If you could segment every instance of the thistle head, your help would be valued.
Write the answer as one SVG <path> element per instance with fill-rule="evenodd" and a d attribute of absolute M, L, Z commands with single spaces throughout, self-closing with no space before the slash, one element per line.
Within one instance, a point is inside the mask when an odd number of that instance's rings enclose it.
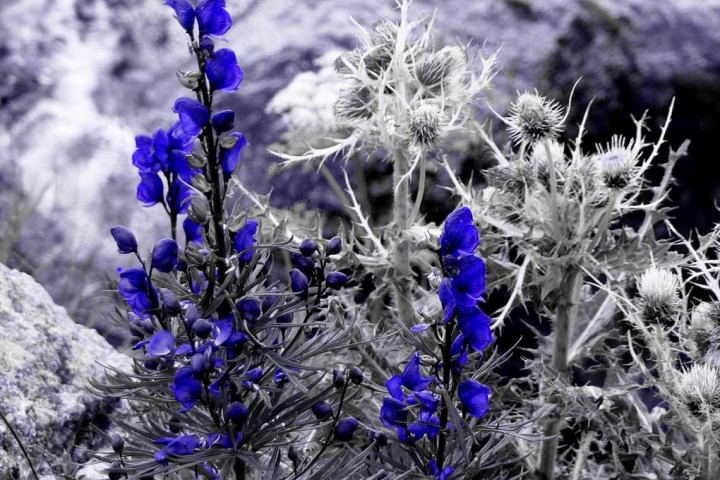
<path fill-rule="evenodd" d="M 415 144 L 422 147 L 431 148 L 444 136 L 444 128 L 447 123 L 445 116 L 438 106 L 431 104 L 422 104 L 410 112 L 409 122 L 408 126 L 411 140 Z"/>
<path fill-rule="evenodd" d="M 693 414 L 700 415 L 704 412 L 711 411 L 720 407 L 720 371 L 716 367 L 704 364 L 695 364 L 688 370 L 681 373 L 677 381 L 676 392 L 678 398 Z"/>
<path fill-rule="evenodd" d="M 642 318 L 649 323 L 670 325 L 674 322 L 674 318 L 679 311 L 681 301 L 679 294 L 680 283 L 676 275 L 668 270 L 655 267 L 651 267 L 642 274 L 638 281 L 638 292 L 641 300 L 640 305 Z"/>
<path fill-rule="evenodd" d="M 555 101 L 539 95 L 537 91 L 531 92 L 526 91 L 520 95 L 510 108 L 510 114 L 507 119 L 509 133 L 512 140 L 518 144 L 533 144 L 546 140 L 552 140 L 557 138 L 562 130 L 564 121 L 563 108 Z"/>
<path fill-rule="evenodd" d="M 451 97 L 464 83 L 467 60 L 464 50 L 457 46 L 444 48 L 428 55 L 414 65 L 414 73 L 423 93 L 423 98 L 432 97 L 440 97 L 444 98 Z"/>
<path fill-rule="evenodd" d="M 339 121 L 353 122 L 367 120 L 373 117 L 377 109 L 377 100 L 374 93 L 370 88 L 364 85 L 354 85 L 356 86 L 342 92 L 334 107 L 335 118 Z"/>
<path fill-rule="evenodd" d="M 633 147 L 633 141 L 626 143 L 622 136 L 613 136 L 610 143 L 603 147 L 598 145 L 598 152 L 594 157 L 600 171 L 605 186 L 611 190 L 622 190 L 632 183 L 636 175 L 636 171 L 637 153 Z"/>

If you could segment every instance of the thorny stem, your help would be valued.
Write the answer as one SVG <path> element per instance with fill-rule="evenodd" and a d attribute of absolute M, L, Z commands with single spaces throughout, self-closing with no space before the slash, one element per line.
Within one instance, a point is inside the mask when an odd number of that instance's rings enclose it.
<path fill-rule="evenodd" d="M 393 207 L 395 225 L 399 232 L 399 239 L 396 244 L 394 259 L 394 264 L 396 279 L 396 288 L 398 315 L 401 321 L 407 326 L 411 326 L 413 322 L 413 311 L 411 281 L 412 282 L 409 255 L 409 245 L 406 233 L 409 226 L 409 177 L 405 175 L 408 169 L 408 159 L 404 150 L 397 148 L 394 153 L 393 184 L 395 193 Z"/>
<path fill-rule="evenodd" d="M 567 376 L 568 366 L 568 350 L 572 323 L 577 314 L 578 299 L 583 278 L 580 269 L 576 266 L 570 266 L 565 270 L 560 289 L 559 302 L 557 306 L 553 331 L 554 342 L 552 360 L 552 367 L 558 374 L 561 380 Z M 551 419 L 545 428 L 544 435 L 549 438 L 543 441 L 540 454 L 539 472 L 543 480 L 554 480 L 555 461 L 558 442 L 558 436 L 562 423 L 562 412 L 557 412 L 555 418 Z M 556 394 L 548 400 L 554 403 L 559 403 L 561 397 Z"/>

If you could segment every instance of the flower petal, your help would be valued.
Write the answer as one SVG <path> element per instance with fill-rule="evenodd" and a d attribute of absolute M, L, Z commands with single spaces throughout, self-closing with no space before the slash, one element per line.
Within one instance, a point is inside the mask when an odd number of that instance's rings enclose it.
<path fill-rule="evenodd" d="M 461 382 L 458 388 L 458 395 L 467 413 L 477 418 L 481 418 L 487 413 L 488 409 L 489 396 L 491 391 L 488 387 L 478 382 L 471 380 L 466 380 Z"/>
<path fill-rule="evenodd" d="M 225 8 L 225 0 L 199 0 L 195 11 L 199 27 L 200 37 L 208 35 L 219 36 L 227 32 L 232 24 L 232 20 L 229 14 Z"/>
<path fill-rule="evenodd" d="M 415 392 L 424 390 L 433 382 L 433 377 L 423 377 L 420 373 L 420 360 L 419 355 L 416 351 L 413 355 L 402 373 L 402 385 Z"/>
<path fill-rule="evenodd" d="M 237 62 L 236 54 L 230 49 L 221 49 L 216 51 L 212 57 L 206 62 L 206 73 L 210 85 L 211 91 L 236 91 L 243 78 L 243 73 Z"/>
<path fill-rule="evenodd" d="M 188 135 L 197 136 L 203 127 L 209 123 L 210 119 L 210 115 L 206 107 L 199 102 L 188 98 L 180 98 L 174 103 L 173 111 L 178 113 L 183 131 Z"/>
<path fill-rule="evenodd" d="M 164 4 L 170 6 L 175 12 L 178 22 L 188 34 L 192 35 L 193 31 L 195 16 L 195 11 L 188 0 L 165 0 Z"/>

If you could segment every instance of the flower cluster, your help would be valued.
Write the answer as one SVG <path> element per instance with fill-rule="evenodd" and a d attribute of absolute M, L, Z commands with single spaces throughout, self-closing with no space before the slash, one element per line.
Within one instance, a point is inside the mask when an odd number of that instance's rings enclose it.
<path fill-rule="evenodd" d="M 435 374 L 426 376 L 421 373 L 422 358 L 418 352 L 414 353 L 401 374 L 393 376 L 385 384 L 390 395 L 384 397 L 380 415 L 381 421 L 386 427 L 394 429 L 400 441 L 411 444 L 419 442 L 425 437 L 431 442 L 437 442 L 436 458 L 428 458 L 428 469 L 435 478 L 445 478 L 455 471 L 443 458 L 445 437 L 440 430 L 459 427 L 448 422 L 449 411 L 456 406 L 447 404 L 447 399 L 457 397 L 462 412 L 478 419 L 486 416 L 491 389 L 472 379 L 462 379 L 468 365 L 468 356 L 472 351 L 481 354 L 493 340 L 490 328 L 490 319 L 477 305 L 485 291 L 485 264 L 474 252 L 479 244 L 478 230 L 473 224 L 472 212 L 465 206 L 448 216 L 440 241 L 439 253 L 444 274 L 438 292 L 443 307 L 442 320 L 436 325 L 442 351 L 437 361 L 429 363 Z M 430 325 L 418 325 L 410 329 L 416 332 L 426 331 Z"/>

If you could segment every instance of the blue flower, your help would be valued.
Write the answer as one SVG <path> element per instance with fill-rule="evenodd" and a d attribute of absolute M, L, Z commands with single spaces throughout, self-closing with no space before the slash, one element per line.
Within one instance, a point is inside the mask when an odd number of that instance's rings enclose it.
<path fill-rule="evenodd" d="M 165 0 L 164 4 L 170 6 L 175 12 L 178 22 L 189 35 L 192 37 L 195 18 L 195 11 L 188 0 Z"/>
<path fill-rule="evenodd" d="M 212 332 L 215 346 L 233 346 L 241 343 L 247 340 L 247 336 L 243 333 L 234 331 L 232 320 L 226 319 L 215 322 Z"/>
<path fill-rule="evenodd" d="M 162 180 L 156 173 L 148 172 L 140 172 L 141 181 L 138 185 L 136 195 L 137 199 L 148 207 L 164 201 L 163 200 L 164 186 Z"/>
<path fill-rule="evenodd" d="M 402 386 L 414 392 L 418 392 L 426 389 L 433 381 L 433 377 L 424 377 L 420 374 L 419 355 L 416 351 L 413 355 L 401 375 L 396 375 L 390 378 L 386 383 L 386 387 L 393 398 L 403 401 L 404 397 L 402 390 Z"/>
<path fill-rule="evenodd" d="M 229 110 L 224 110 L 214 114 L 211 119 L 211 123 L 213 127 L 219 135 L 220 134 L 231 130 L 234 126 L 235 115 L 233 111 Z"/>
<path fill-rule="evenodd" d="M 232 422 L 238 425 L 240 425 L 247 419 L 248 415 L 248 408 L 243 404 L 239 402 L 234 402 L 228 407 L 227 412 L 227 418 Z"/>
<path fill-rule="evenodd" d="M 250 298 L 246 298 L 237 303 L 236 306 L 239 312 L 241 317 L 245 320 L 252 323 L 256 321 L 260 317 L 261 313 L 260 307 L 257 301 Z"/>
<path fill-rule="evenodd" d="M 448 466 L 444 467 L 441 473 L 438 468 L 437 463 L 435 459 L 430 459 L 428 463 L 432 474 L 435 479 L 440 480 L 446 480 L 454 473 L 454 469 L 452 466 Z"/>
<path fill-rule="evenodd" d="M 109 229 L 117 245 L 119 253 L 124 254 L 134 253 L 137 252 L 138 246 L 137 241 L 132 231 L 125 227 L 120 225 L 116 225 Z"/>
<path fill-rule="evenodd" d="M 414 440 L 419 440 L 426 434 L 429 440 L 434 441 L 439 433 L 439 419 L 430 412 L 426 410 L 421 410 L 416 421 L 407 427 L 409 433 L 412 434 Z"/>
<path fill-rule="evenodd" d="M 126 301 L 131 308 L 134 314 L 140 317 L 145 317 L 149 315 L 148 311 L 158 308 L 158 298 L 156 290 L 149 283 L 145 271 L 139 267 L 133 267 L 126 269 L 120 269 L 119 274 L 118 292 Z"/>
<path fill-rule="evenodd" d="M 342 240 L 336 236 L 328 241 L 326 248 L 326 254 L 331 255 L 340 254 L 342 247 Z"/>
<path fill-rule="evenodd" d="M 154 247 L 152 253 L 152 267 L 161 272 L 168 273 L 172 271 L 176 268 L 178 260 L 178 245 L 176 241 L 167 237 L 157 242 Z"/>
<path fill-rule="evenodd" d="M 488 387 L 472 380 L 465 380 L 459 384 L 458 391 L 458 396 L 462 403 L 465 410 L 472 416 L 478 418 L 482 418 L 488 411 L 489 396 L 491 391 Z"/>
<path fill-rule="evenodd" d="M 490 318 L 480 309 L 475 306 L 470 308 L 464 308 L 459 310 L 457 319 L 459 328 L 464 336 L 465 340 L 475 351 L 482 352 L 493 340 L 492 333 L 490 327 Z"/>
<path fill-rule="evenodd" d="M 306 238 L 299 244 L 299 249 L 302 255 L 306 257 L 310 257 L 316 252 L 318 248 L 318 244 L 314 240 L 310 238 Z"/>
<path fill-rule="evenodd" d="M 473 220 L 472 213 L 469 208 L 464 207 L 450 214 L 446 219 L 443 231 L 439 239 L 441 247 L 441 256 L 451 255 L 459 258 L 466 255 L 472 255 L 479 244 L 478 230 L 473 224 Z"/>
<path fill-rule="evenodd" d="M 242 262 L 249 263 L 252 259 L 254 252 L 255 237 L 258 227 L 258 222 L 252 219 L 248 219 L 243 227 L 236 233 L 233 244 L 234 249 L 238 252 L 238 259 Z"/>
<path fill-rule="evenodd" d="M 183 223 L 183 229 L 185 233 L 186 239 L 189 242 L 194 242 L 199 244 L 203 244 L 202 230 L 202 226 L 192 221 L 190 217 L 186 217 Z"/>
<path fill-rule="evenodd" d="M 451 346 L 451 358 L 452 356 L 451 365 L 452 370 L 456 375 L 460 374 L 467 363 L 467 350 L 464 345 L 464 336 L 461 332 L 453 342 Z"/>
<path fill-rule="evenodd" d="M 167 464 L 168 457 L 189 455 L 193 454 L 194 450 L 200 446 L 201 441 L 196 435 L 183 435 L 178 437 L 165 437 L 156 439 L 154 443 L 166 445 L 161 449 L 155 453 L 154 458 L 157 463 Z"/>
<path fill-rule="evenodd" d="M 200 38 L 207 35 L 214 36 L 220 36 L 226 33 L 232 25 L 231 17 L 225 8 L 225 0 L 199 0 L 195 12 L 198 21 Z"/>
<path fill-rule="evenodd" d="M 193 374 L 192 368 L 188 366 L 179 369 L 175 372 L 174 383 L 169 387 L 173 393 L 175 398 L 182 406 L 181 413 L 188 411 L 195 405 L 200 398 L 202 389 L 202 384 Z"/>
<path fill-rule="evenodd" d="M 358 428 L 359 422 L 355 418 L 351 417 L 347 417 L 340 420 L 336 425 L 334 432 L 334 439 L 344 442 L 349 442 L 352 438 L 354 431 Z"/>
<path fill-rule="evenodd" d="M 383 399 L 383 404 L 380 413 L 380 420 L 387 428 L 404 429 L 407 427 L 408 419 L 408 408 L 404 402 L 390 396 L 385 396 Z"/>
<path fill-rule="evenodd" d="M 444 316 L 444 321 L 448 321 L 456 311 L 457 308 L 466 307 L 474 307 L 480 301 L 482 296 L 485 292 L 485 265 L 481 258 L 473 256 L 466 256 L 459 260 L 459 272 L 455 277 L 443 279 L 439 288 L 438 293 L 443 306 Z"/>
<path fill-rule="evenodd" d="M 150 337 L 148 344 L 147 351 L 151 356 L 158 357 L 169 355 L 175 350 L 175 338 L 170 331 L 161 330 Z"/>
<path fill-rule="evenodd" d="M 206 62 L 206 73 L 210 86 L 210 91 L 236 91 L 243 78 L 243 72 L 237 63 L 237 59 L 235 54 L 232 50 L 224 48 L 216 51 Z"/>
<path fill-rule="evenodd" d="M 183 131 L 188 135 L 197 136 L 205 125 L 206 126 L 210 120 L 210 114 L 206 107 L 198 101 L 187 98 L 180 98 L 174 103 L 173 111 L 178 113 L 181 126 Z"/>
<path fill-rule="evenodd" d="M 223 172 L 227 177 L 233 174 L 238 167 L 240 151 L 247 145 L 247 141 L 243 134 L 236 132 L 229 135 L 237 140 L 231 148 L 221 148 L 220 153 L 220 160 Z"/>

